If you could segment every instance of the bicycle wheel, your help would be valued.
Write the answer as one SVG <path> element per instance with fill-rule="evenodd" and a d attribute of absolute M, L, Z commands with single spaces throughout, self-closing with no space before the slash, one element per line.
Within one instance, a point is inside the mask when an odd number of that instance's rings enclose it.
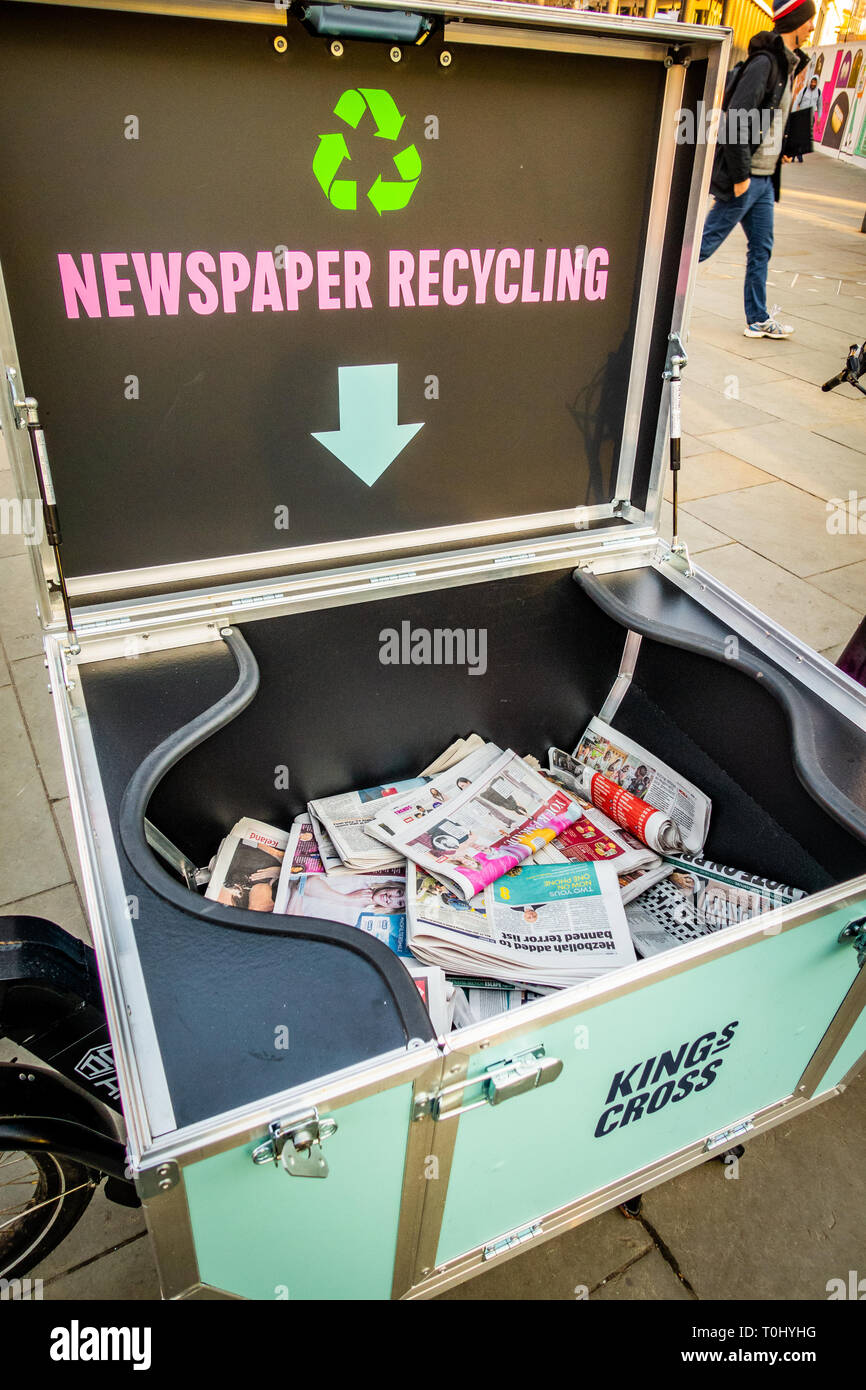
<path fill-rule="evenodd" d="M 99 1173 L 63 1156 L 41 1151 L 14 1150 L 0 1153 L 0 1277 L 7 1279 L 22 1276 L 41 1262 L 65 1237 L 80 1218 L 90 1201 L 101 1177 Z"/>

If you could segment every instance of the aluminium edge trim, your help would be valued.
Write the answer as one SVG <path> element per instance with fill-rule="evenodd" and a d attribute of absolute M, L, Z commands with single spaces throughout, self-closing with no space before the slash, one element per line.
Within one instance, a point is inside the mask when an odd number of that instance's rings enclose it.
<path fill-rule="evenodd" d="M 62 759 L 67 786 L 89 924 L 99 964 L 103 996 L 121 1094 L 130 1158 L 133 1163 L 152 1141 L 155 1129 L 175 1130 L 176 1123 L 127 905 L 127 898 L 101 783 L 81 686 L 68 690 L 60 642 L 47 638 L 45 648 Z M 141 1072 L 144 1065 L 149 1066 L 147 1085 Z"/>
<path fill-rule="evenodd" d="M 693 562 L 691 574 L 685 574 L 669 562 L 672 553 L 667 545 L 661 544 L 652 567 L 721 621 L 728 621 L 733 614 L 737 619 L 739 635 L 752 644 L 758 652 L 778 665 L 824 701 L 828 700 L 828 683 L 832 688 L 834 707 L 855 725 L 866 732 L 866 694 L 863 687 L 778 623 Z"/>
<path fill-rule="evenodd" d="M 537 543 L 419 557 L 385 564 L 354 567 L 222 587 L 168 596 L 162 602 L 148 598 L 75 610 L 77 635 L 82 647 L 81 662 L 96 659 L 90 654 L 93 644 L 161 629 L 181 629 L 190 625 L 217 625 L 279 615 L 292 609 L 313 609 L 343 602 L 372 600 L 375 594 L 415 592 L 452 583 L 467 583 L 560 567 L 564 569 L 589 561 L 623 569 L 630 563 L 650 565 L 659 538 L 649 526 L 613 533 L 557 537 Z M 213 640 L 213 632 L 201 640 Z"/>

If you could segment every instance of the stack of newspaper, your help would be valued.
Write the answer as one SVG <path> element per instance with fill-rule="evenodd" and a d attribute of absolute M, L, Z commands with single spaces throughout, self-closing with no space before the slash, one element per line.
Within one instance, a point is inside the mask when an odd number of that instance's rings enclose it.
<path fill-rule="evenodd" d="M 452 973 L 479 974 L 518 985 L 566 987 L 636 961 L 614 870 L 604 863 L 541 865 L 534 862 L 509 871 L 470 902 L 415 866 L 409 872 L 414 881 L 407 898 L 407 940 L 413 955 Z"/>
<path fill-rule="evenodd" d="M 703 855 L 712 805 L 703 792 L 635 742 L 594 717 L 572 753 L 549 749 L 549 769 L 474 735 L 457 740 L 414 778 L 313 800 L 287 831 L 246 818 L 234 825 L 217 854 L 206 895 L 228 905 L 345 923 L 374 935 L 398 955 L 418 985 L 438 1032 L 520 1006 L 551 990 L 577 984 L 700 936 L 801 897 L 801 891 L 710 863 Z"/>

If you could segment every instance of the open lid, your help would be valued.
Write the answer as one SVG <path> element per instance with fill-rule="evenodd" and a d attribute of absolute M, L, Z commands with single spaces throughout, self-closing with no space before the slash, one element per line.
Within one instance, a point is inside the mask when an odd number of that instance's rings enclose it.
<path fill-rule="evenodd" d="M 682 322 L 707 148 L 682 140 L 678 112 L 716 93 L 726 32 L 523 6 L 429 5 L 422 20 L 391 7 L 312 6 L 296 13 L 262 3 L 97 8 L 76 7 L 1 3 L 0 96 L 7 201 L 0 229 L 0 256 L 12 325 L 1 334 L 4 358 L 39 404 L 63 528 L 63 557 L 71 592 L 83 599 L 292 567 L 310 570 L 381 554 L 656 521 L 664 408 L 661 378 L 669 332 Z"/>

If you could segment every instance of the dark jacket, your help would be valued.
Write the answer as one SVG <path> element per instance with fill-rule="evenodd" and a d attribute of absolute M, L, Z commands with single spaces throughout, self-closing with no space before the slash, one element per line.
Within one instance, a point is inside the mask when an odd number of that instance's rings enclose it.
<path fill-rule="evenodd" d="M 797 49 L 799 61 L 792 70 L 789 64 L 786 47 L 781 36 L 773 31 L 762 31 L 751 38 L 747 57 L 728 103 L 726 116 L 720 134 L 710 187 L 712 195 L 722 201 L 729 201 L 733 196 L 733 186 L 750 178 L 752 156 L 762 141 L 761 130 L 767 130 L 774 111 L 779 107 L 788 82 L 809 60 Z M 775 200 L 780 198 L 781 155 L 772 176 Z M 753 113 L 758 113 L 757 119 L 751 118 Z"/>

